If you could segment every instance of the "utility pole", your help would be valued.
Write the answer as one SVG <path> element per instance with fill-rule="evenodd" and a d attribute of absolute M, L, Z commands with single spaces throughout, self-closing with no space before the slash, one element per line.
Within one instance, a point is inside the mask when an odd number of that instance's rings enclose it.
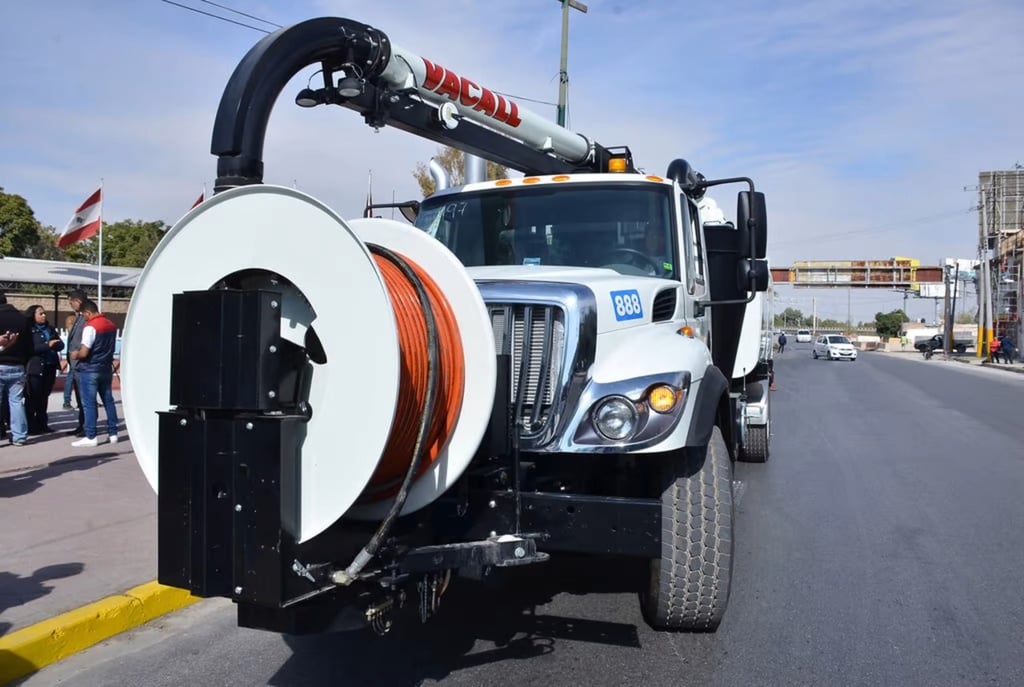
<path fill-rule="evenodd" d="M 817 331 L 817 326 L 816 303 L 816 297 L 812 296 L 812 334 L 816 335 Z"/>
<path fill-rule="evenodd" d="M 847 289 L 848 301 L 848 319 L 847 323 L 848 335 L 852 337 L 852 320 L 851 299 L 852 287 L 848 285 Z"/>
<path fill-rule="evenodd" d="M 948 353 L 950 348 L 951 329 L 950 324 L 950 286 L 949 263 L 944 263 L 943 268 L 944 300 L 943 301 L 943 345 L 944 352 Z"/>
<path fill-rule="evenodd" d="M 587 6 L 577 0 L 558 0 L 562 6 L 562 27 L 559 81 L 559 94 L 557 110 L 557 122 L 561 127 L 566 127 L 566 113 L 568 89 L 568 77 L 567 66 L 569 22 L 569 12 L 570 8 L 580 11 L 584 14 L 588 12 Z"/>

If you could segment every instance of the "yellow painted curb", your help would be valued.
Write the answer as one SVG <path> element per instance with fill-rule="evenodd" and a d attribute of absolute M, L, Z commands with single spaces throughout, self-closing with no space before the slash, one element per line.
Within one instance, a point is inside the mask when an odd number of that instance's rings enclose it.
<path fill-rule="evenodd" d="M 9 634 L 0 638 L 0 685 L 29 674 L 133 627 L 138 626 L 167 613 L 187 606 L 200 600 L 184 590 L 165 586 L 154 581 L 133 588 L 122 594 L 109 597 Z"/>

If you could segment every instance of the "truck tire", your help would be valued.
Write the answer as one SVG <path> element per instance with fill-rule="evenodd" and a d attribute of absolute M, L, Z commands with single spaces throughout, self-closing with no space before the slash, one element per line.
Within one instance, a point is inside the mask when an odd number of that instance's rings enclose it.
<path fill-rule="evenodd" d="M 662 528 L 662 552 L 660 558 L 649 561 L 649 580 L 647 588 L 640 593 L 640 606 L 646 622 L 655 630 L 711 632 L 717 629 L 726 610 L 731 584 L 733 552 L 733 533 L 732 462 L 720 429 L 715 426 L 707 447 L 686 448 L 671 459 L 665 459 L 661 474 Z"/>
<path fill-rule="evenodd" d="M 742 458 L 743 462 L 756 463 L 763 463 L 768 460 L 770 451 L 769 442 L 769 428 L 766 424 L 762 426 L 751 426 L 746 429 L 746 443 L 742 451 Z"/>

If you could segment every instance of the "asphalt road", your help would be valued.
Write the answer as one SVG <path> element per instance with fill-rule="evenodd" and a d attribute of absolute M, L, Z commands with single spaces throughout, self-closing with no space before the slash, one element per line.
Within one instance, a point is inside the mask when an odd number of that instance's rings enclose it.
<path fill-rule="evenodd" d="M 737 553 L 731 605 L 718 633 L 705 635 L 656 634 L 643 625 L 636 603 L 637 568 L 627 564 L 568 561 L 530 569 L 502 592 L 488 592 L 462 583 L 449 593 L 442 614 L 425 627 L 414 626 L 383 639 L 361 634 L 296 638 L 237 629 L 229 602 L 205 602 L 39 672 L 26 685 L 297 685 L 320 684 L 355 685 L 581 685 L 939 685 L 1024 684 L 1024 376 L 904 355 L 864 354 L 856 364 L 813 361 L 807 344 L 791 347 L 776 363 L 779 390 L 775 392 L 773 454 L 767 465 L 739 465 Z"/>

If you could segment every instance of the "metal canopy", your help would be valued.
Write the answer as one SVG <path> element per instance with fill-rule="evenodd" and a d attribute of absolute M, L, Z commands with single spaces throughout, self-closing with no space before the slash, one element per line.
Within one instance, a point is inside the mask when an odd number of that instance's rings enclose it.
<path fill-rule="evenodd" d="M 95 287 L 99 284 L 97 266 L 86 263 L 52 261 L 26 258 L 0 257 L 0 283 L 41 284 L 45 285 Z M 102 272 L 102 282 L 105 287 L 135 288 L 142 268 L 104 266 Z"/>

